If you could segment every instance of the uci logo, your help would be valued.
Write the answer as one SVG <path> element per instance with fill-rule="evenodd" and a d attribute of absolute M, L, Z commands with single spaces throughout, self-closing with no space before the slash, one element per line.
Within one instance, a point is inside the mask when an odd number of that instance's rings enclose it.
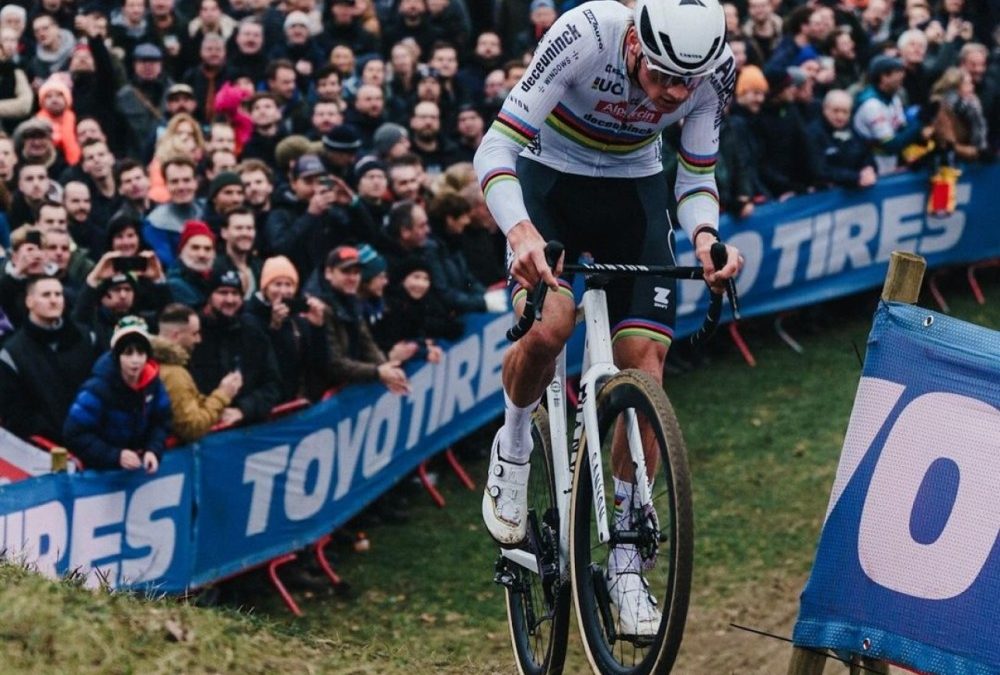
<path fill-rule="evenodd" d="M 624 89 L 622 83 L 610 81 L 600 77 L 595 77 L 591 89 L 603 92 L 609 92 L 615 95 L 623 95 Z"/>

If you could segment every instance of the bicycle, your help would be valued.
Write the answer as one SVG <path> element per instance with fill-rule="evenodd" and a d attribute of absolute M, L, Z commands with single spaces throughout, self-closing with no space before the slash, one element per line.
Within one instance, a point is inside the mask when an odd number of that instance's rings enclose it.
<path fill-rule="evenodd" d="M 581 306 L 587 332 L 572 444 L 568 447 L 565 392 L 566 352 L 561 353 L 543 405 L 532 416 L 533 453 L 528 490 L 527 538 L 519 548 L 501 549 L 493 579 L 504 587 L 512 644 L 519 671 L 528 675 L 561 672 L 566 654 L 571 592 L 587 657 L 595 672 L 633 674 L 670 672 L 683 637 L 692 573 L 693 535 L 690 479 L 685 446 L 675 415 L 662 387 L 650 375 L 638 370 L 617 370 L 613 361 L 605 288 L 612 276 L 656 275 L 688 280 L 703 279 L 702 267 L 593 264 L 564 265 L 564 273 L 584 274 L 586 286 Z M 658 631 L 651 637 L 622 635 L 609 596 L 613 583 L 602 566 L 614 548 L 639 556 L 638 572 L 649 593 L 662 607 Z M 647 440 L 655 441 L 661 481 L 637 480 L 628 519 L 619 525 L 609 521 L 607 486 L 611 485 L 610 444 L 616 428 L 623 427 L 635 476 L 647 476 L 646 453 L 639 422 L 645 422 Z M 522 337 L 540 317 L 547 287 L 539 282 L 526 301 L 522 317 L 506 334 L 512 342 Z M 722 296 L 713 293 L 706 319 L 691 341 L 698 344 L 713 334 L 721 316 Z M 546 256 L 552 269 L 563 251 L 559 242 L 548 242 Z M 726 262 L 726 247 L 717 242 L 712 249 L 713 264 L 720 269 Z M 734 316 L 738 318 L 738 302 L 733 281 L 726 288 Z"/>

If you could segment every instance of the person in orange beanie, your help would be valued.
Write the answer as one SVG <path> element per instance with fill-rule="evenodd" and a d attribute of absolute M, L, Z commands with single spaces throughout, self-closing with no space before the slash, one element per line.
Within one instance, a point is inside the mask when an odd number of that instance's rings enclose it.
<path fill-rule="evenodd" d="M 48 79 L 40 88 L 38 94 L 40 109 L 36 116 L 49 122 L 53 129 L 53 145 L 62 153 L 68 165 L 75 165 L 79 163 L 81 156 L 81 150 L 76 133 L 76 116 L 72 108 L 73 100 L 70 88 L 60 77 L 56 76 Z"/>

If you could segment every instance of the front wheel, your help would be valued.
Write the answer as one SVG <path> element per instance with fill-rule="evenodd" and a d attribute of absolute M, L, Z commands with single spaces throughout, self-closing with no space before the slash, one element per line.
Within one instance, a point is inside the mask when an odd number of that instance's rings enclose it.
<path fill-rule="evenodd" d="M 550 436 L 547 411 L 541 405 L 532 416 L 532 437 L 534 445 L 531 457 L 531 471 L 527 491 L 529 515 L 527 542 L 520 548 L 534 555 L 537 573 L 500 556 L 497 573 L 505 587 L 508 621 L 515 658 L 520 672 L 525 675 L 561 674 L 565 661 L 570 601 L 568 582 L 562 575 L 559 557 L 559 518 L 552 466 Z"/>
<path fill-rule="evenodd" d="M 611 536 L 608 542 L 600 543 L 595 523 L 593 489 L 586 434 L 582 435 L 574 473 L 570 531 L 570 562 L 573 594 L 586 653 L 595 672 L 625 674 L 668 673 L 672 667 L 682 640 L 689 598 L 692 571 L 693 535 L 690 480 L 685 447 L 673 410 L 661 386 L 645 372 L 627 369 L 611 377 L 600 389 L 596 401 L 605 496 Z M 648 465 L 654 454 L 658 466 L 651 470 L 651 504 L 640 504 L 635 494 L 630 504 L 615 505 L 611 450 L 616 427 L 624 427 L 630 410 L 638 418 Z"/>

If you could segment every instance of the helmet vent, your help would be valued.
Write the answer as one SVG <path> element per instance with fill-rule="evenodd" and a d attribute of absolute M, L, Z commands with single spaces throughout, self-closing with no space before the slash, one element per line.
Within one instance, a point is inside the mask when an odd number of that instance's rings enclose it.
<path fill-rule="evenodd" d="M 661 51 L 657 43 L 656 37 L 652 27 L 648 8 L 643 7 L 641 12 L 639 30 L 641 39 L 645 49 L 657 55 L 661 55 Z"/>

